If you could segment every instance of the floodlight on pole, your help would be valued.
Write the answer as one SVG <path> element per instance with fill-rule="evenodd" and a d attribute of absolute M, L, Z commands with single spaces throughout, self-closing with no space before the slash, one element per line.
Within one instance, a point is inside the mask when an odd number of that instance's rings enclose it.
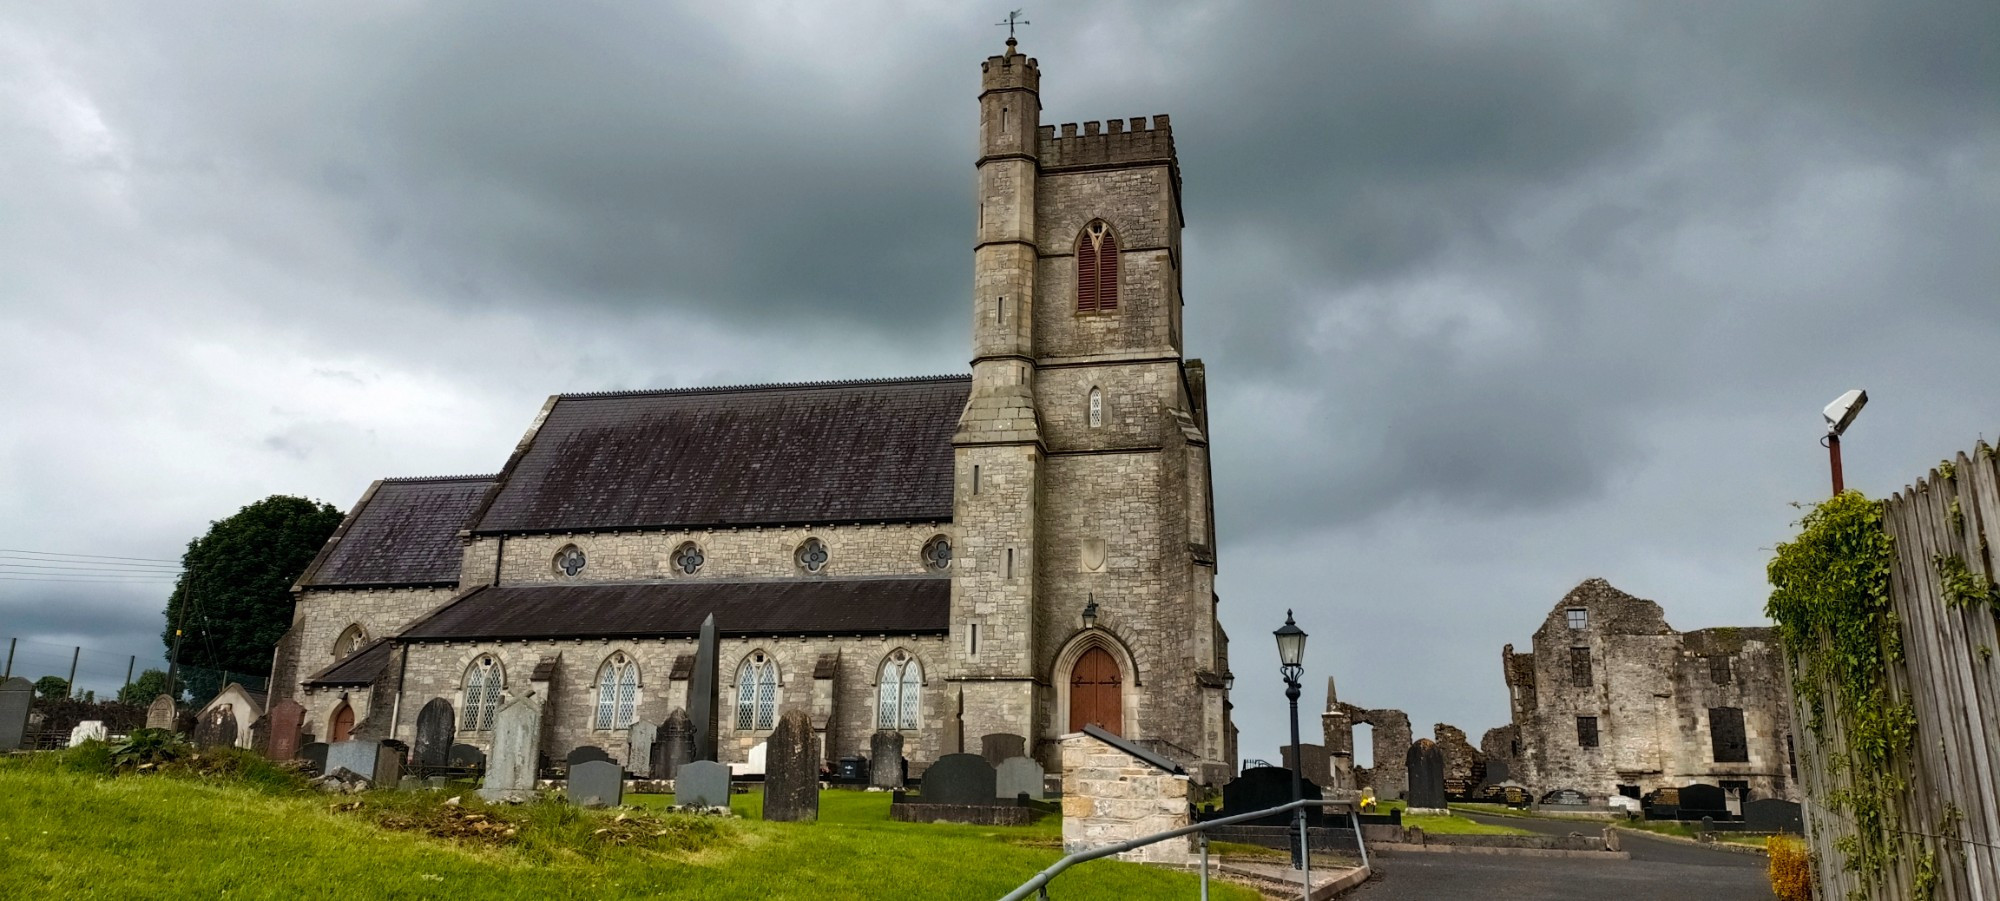
<path fill-rule="evenodd" d="M 1844 491 L 1844 482 L 1840 449 L 1840 438 L 1868 401 L 1867 393 L 1859 388 L 1843 393 L 1822 411 L 1828 430 L 1821 443 L 1828 448 L 1833 492 L 1836 496 Z"/>

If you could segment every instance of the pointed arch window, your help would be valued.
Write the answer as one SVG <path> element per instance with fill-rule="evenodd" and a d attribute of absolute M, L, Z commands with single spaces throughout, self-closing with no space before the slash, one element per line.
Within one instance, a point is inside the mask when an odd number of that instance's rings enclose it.
<path fill-rule="evenodd" d="M 1076 255 L 1078 292 L 1077 299 L 1077 312 L 1094 312 L 1114 310 L 1118 305 L 1118 248 L 1115 236 L 1103 220 L 1094 220 L 1086 225 L 1079 237 Z"/>
<path fill-rule="evenodd" d="M 461 708 L 464 712 L 463 724 L 467 730 L 484 731 L 492 729 L 504 682 L 504 669 L 492 655 L 482 655 L 469 666 L 465 675 Z"/>
<path fill-rule="evenodd" d="M 600 668 L 596 682 L 597 703 L 592 726 L 597 729 L 616 729 L 631 725 L 636 720 L 636 703 L 638 691 L 638 671 L 636 662 L 621 652 L 614 655 Z"/>
<path fill-rule="evenodd" d="M 1103 401 L 1101 389 L 1092 386 L 1088 395 L 1088 425 L 1093 428 L 1100 427 L 1103 422 Z"/>
<path fill-rule="evenodd" d="M 352 654 L 368 641 L 365 631 L 361 625 L 357 623 L 349 626 L 338 637 L 333 648 L 333 657 L 337 660 L 344 659 Z"/>
<path fill-rule="evenodd" d="M 910 730 L 918 728 L 922 674 L 920 663 L 905 651 L 899 649 L 884 661 L 879 677 L 878 688 L 878 730 Z"/>
<path fill-rule="evenodd" d="M 736 729 L 740 731 L 760 731 L 772 729 L 774 725 L 778 675 L 775 661 L 759 650 L 744 660 L 737 675 L 737 694 Z"/>

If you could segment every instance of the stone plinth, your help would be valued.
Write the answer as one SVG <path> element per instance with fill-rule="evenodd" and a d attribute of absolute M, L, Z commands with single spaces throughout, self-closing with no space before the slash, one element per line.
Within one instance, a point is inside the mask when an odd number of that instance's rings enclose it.
<path fill-rule="evenodd" d="M 1063 772 L 1063 841 L 1066 854 L 1188 826 L 1193 786 L 1187 776 L 1168 773 L 1087 734 L 1073 733 L 1060 738 Z M 1117 855 L 1124 860 L 1180 865 L 1191 861 L 1190 843 L 1185 838 L 1168 840 Z"/>

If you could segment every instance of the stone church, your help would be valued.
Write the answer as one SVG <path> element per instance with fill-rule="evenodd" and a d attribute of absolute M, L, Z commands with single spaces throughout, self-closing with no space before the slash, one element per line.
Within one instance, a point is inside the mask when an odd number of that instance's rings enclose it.
<path fill-rule="evenodd" d="M 901 730 L 913 772 L 990 734 L 1018 734 L 1052 771 L 1056 738 L 1093 722 L 1174 758 L 1206 782 L 1225 779 L 1235 759 L 1227 639 L 1219 623 L 1204 368 L 1183 354 L 1181 177 L 1168 116 L 1053 126 L 1040 124 L 1039 67 L 1009 43 L 981 66 L 971 288 L 971 373 L 847 382 L 563 394 L 548 399 L 496 475 L 382 480 L 371 485 L 296 585 L 294 623 L 275 653 L 274 692 L 306 707 L 308 731 L 325 741 L 356 735 L 412 740 L 418 710 L 437 698 L 454 705 L 459 741 L 485 747 L 500 699 L 532 691 L 545 700 L 548 754 L 595 744 L 627 764 L 626 727 L 686 707 L 698 627 L 712 613 L 722 636 L 721 758 L 749 766 L 783 708 L 809 711 L 828 761 L 866 752 L 876 730 Z"/>

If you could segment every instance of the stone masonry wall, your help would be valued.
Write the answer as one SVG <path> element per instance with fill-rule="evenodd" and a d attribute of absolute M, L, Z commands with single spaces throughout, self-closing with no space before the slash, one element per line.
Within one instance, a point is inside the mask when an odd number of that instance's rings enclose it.
<path fill-rule="evenodd" d="M 926 574 L 921 548 L 935 536 L 953 534 L 950 523 L 827 526 L 674 531 L 634 531 L 477 538 L 477 543 L 494 547 L 500 558 L 501 584 L 687 579 L 727 580 L 803 577 L 793 554 L 808 537 L 817 537 L 828 547 L 829 559 L 824 572 L 829 577 Z M 685 575 L 675 568 L 673 556 L 681 545 L 691 540 L 701 549 L 705 561 L 695 575 Z M 586 554 L 586 566 L 573 580 L 555 567 L 556 554 L 572 543 Z"/>
<path fill-rule="evenodd" d="M 1195 788 L 1187 777 L 1168 774 L 1081 732 L 1063 735 L 1059 740 L 1063 775 L 1063 843 L 1066 854 L 1188 826 Z M 1186 864 L 1190 857 L 1188 838 L 1167 840 L 1116 855 L 1119 859 L 1160 864 Z"/>
<path fill-rule="evenodd" d="M 1037 243 L 1042 253 L 1035 278 L 1035 352 L 1038 359 L 1136 352 L 1178 356 L 1180 349 L 1176 326 L 1180 296 L 1179 276 L 1172 248 L 1179 228 L 1168 166 L 1160 165 L 1140 168 L 1046 175 L 1036 181 Z M 1093 219 L 1103 219 L 1112 229 L 1120 247 L 1118 308 L 1106 311 L 1078 314 L 1075 248 L 1084 227 Z"/>

